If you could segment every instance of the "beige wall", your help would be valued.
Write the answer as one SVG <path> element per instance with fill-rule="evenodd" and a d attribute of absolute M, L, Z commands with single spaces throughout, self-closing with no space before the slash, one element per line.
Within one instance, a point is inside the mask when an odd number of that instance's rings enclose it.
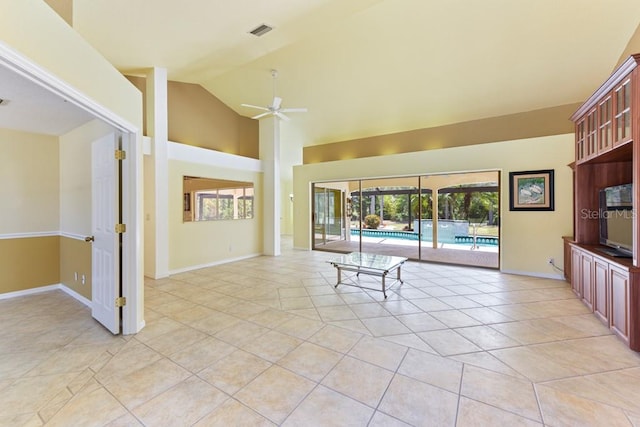
<path fill-rule="evenodd" d="M 60 137 L 59 149 L 60 167 L 60 232 L 82 236 L 87 236 L 91 234 L 91 195 L 92 180 L 91 173 L 91 156 L 92 142 L 114 131 L 112 127 L 99 120 L 94 120 Z"/>
<path fill-rule="evenodd" d="M 73 0 L 45 0 L 46 3 L 51 7 L 71 26 L 73 26 Z"/>
<path fill-rule="evenodd" d="M 59 240 L 59 259 L 59 282 L 89 300 L 92 298 L 92 269 L 92 258 L 91 245 L 81 240 L 62 236 Z M 84 275 L 84 284 L 82 279 Z"/>
<path fill-rule="evenodd" d="M 0 187 L 0 200 L 2 200 L 2 220 L 0 226 L 0 293 L 13 292 L 59 283 L 59 238 L 56 234 L 59 226 L 59 183 L 58 138 L 16 131 L 0 129 Z"/>
<path fill-rule="evenodd" d="M 552 136 L 419 152 L 303 165 L 294 168 L 294 244 L 296 248 L 307 249 L 311 248 L 310 217 L 311 198 L 310 185 L 313 181 L 365 178 L 496 169 L 502 171 L 501 204 L 501 267 L 503 271 L 554 277 L 559 277 L 560 273 L 552 269 L 547 262 L 548 258 L 554 257 L 557 265 L 562 265 L 563 253 L 562 235 L 572 235 L 572 174 L 568 164 L 574 160 L 574 134 Z M 514 171 L 535 170 L 540 169 L 555 169 L 555 210 L 548 212 L 509 212 L 508 173 Z"/>
<path fill-rule="evenodd" d="M 169 165 L 169 268 L 171 272 L 184 271 L 200 266 L 212 265 L 235 259 L 243 258 L 261 254 L 263 249 L 262 204 L 262 173 L 221 168 L 175 160 L 170 160 Z M 255 195 L 254 204 L 255 214 L 253 219 L 194 222 L 183 222 L 182 212 L 183 176 L 193 176 L 253 182 Z"/>
<path fill-rule="evenodd" d="M 91 141 L 114 130 L 97 119 L 58 138 L 50 136 L 0 129 L 0 179 L 4 183 L 0 188 L 0 199 L 5 200 L 0 230 L 0 253 L 2 264 L 0 279 L 0 293 L 17 291 L 54 284 L 62 283 L 87 298 L 91 300 L 91 246 L 81 239 L 91 233 Z M 85 283 L 81 284 L 81 276 L 85 274 Z M 74 273 L 78 273 L 77 281 Z"/>
<path fill-rule="evenodd" d="M 625 48 L 616 66 L 612 68 L 612 72 L 626 60 L 628 59 L 630 55 L 636 54 L 640 52 L 640 25 L 639 25 Z"/>
<path fill-rule="evenodd" d="M 568 119 L 581 104 L 577 103 L 527 112 L 495 117 L 431 128 L 427 128 L 391 134 L 314 146 L 304 148 L 304 164 L 395 154 L 473 145 L 503 141 L 510 141 L 536 137 L 565 134 L 573 132 L 573 123 Z"/>
<path fill-rule="evenodd" d="M 114 132 L 112 127 L 99 120 L 94 120 L 60 137 L 59 141 L 60 175 L 60 231 L 62 235 L 60 242 L 60 282 L 91 301 L 91 244 L 85 242 L 83 238 L 92 234 L 92 183 L 91 158 L 92 142 L 107 134 Z M 84 274 L 85 280 L 83 285 L 81 278 Z"/>
<path fill-rule="evenodd" d="M 168 108 L 168 140 L 198 147 L 211 149 L 222 152 L 257 159 L 259 155 L 258 151 L 258 121 L 241 116 L 227 106 L 200 85 L 170 81 L 167 88 Z M 146 91 L 145 79 L 141 77 L 126 76 L 144 95 Z"/>
<path fill-rule="evenodd" d="M 47 232 L 56 232 L 59 228 L 59 167 L 58 138 L 50 136 L 0 129 L 0 183 L 0 200 L 2 200 L 2 219 L 0 223 L 0 234 Z"/>
<path fill-rule="evenodd" d="M 76 32 L 51 8 L 42 0 L 21 0 L 19 1 L 2 1 L 2 13 L 0 13 L 0 40 L 10 47 L 70 85 L 76 90 L 133 125 L 141 129 L 142 123 L 142 100 L 140 92 L 102 56 Z"/>
<path fill-rule="evenodd" d="M 43 286 L 58 284 L 60 275 L 59 250 L 59 236 L 48 236 L 44 237 L 28 237 L 12 239 L 0 239 L 0 287 L 0 293 L 15 292 Z"/>

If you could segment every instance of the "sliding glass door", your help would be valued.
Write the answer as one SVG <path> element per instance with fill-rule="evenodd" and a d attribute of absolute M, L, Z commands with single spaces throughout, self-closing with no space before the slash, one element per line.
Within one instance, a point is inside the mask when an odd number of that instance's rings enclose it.
<path fill-rule="evenodd" d="M 344 206 L 344 192 L 339 189 L 327 188 L 314 185 L 313 215 L 314 221 L 314 246 L 320 246 L 325 245 L 331 242 L 345 240 L 345 224 L 344 219 L 345 215 Z"/>
<path fill-rule="evenodd" d="M 389 177 L 319 183 L 313 185 L 313 248 L 338 252 L 362 252 L 402 256 L 418 260 L 499 268 L 499 243 L 500 239 L 499 216 L 500 208 L 499 193 L 500 171 L 477 171 L 402 177 Z"/>

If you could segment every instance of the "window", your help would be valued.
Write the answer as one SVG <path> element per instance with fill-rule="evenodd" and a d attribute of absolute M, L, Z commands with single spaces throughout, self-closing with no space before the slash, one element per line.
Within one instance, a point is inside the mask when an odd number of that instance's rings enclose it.
<path fill-rule="evenodd" d="M 198 177 L 184 176 L 183 181 L 183 187 L 184 207 L 183 218 L 185 222 L 198 221 L 244 219 L 253 218 L 253 206 L 254 192 L 253 183 L 249 182 L 232 181 Z"/>

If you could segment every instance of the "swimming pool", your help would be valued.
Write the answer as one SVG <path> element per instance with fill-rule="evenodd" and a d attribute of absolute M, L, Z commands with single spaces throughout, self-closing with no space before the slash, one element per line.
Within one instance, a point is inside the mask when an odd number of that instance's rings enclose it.
<path fill-rule="evenodd" d="M 359 230 L 361 229 L 350 229 L 351 236 L 359 236 L 362 230 L 362 236 L 366 237 L 385 238 L 383 237 L 407 240 L 418 241 L 419 239 L 418 233 L 409 231 L 393 230 L 365 229 Z M 454 236 L 454 238 L 444 238 L 438 239 L 438 243 L 447 243 L 451 244 L 460 243 L 468 243 L 473 244 L 473 236 L 466 235 L 468 236 Z M 476 244 L 479 244 L 495 246 L 499 246 L 499 238 L 492 236 L 476 236 Z M 430 243 L 431 239 L 423 239 L 423 241 Z"/>

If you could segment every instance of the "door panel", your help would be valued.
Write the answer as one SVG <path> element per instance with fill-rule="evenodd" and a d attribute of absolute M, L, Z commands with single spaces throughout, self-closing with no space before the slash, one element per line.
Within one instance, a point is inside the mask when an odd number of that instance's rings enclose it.
<path fill-rule="evenodd" d="M 116 135 L 112 133 L 93 142 L 92 147 L 92 231 L 94 239 L 92 246 L 92 316 L 114 334 L 120 333 L 120 311 L 116 306 L 115 301 L 120 292 L 119 287 L 119 237 L 115 230 L 115 226 L 119 219 L 119 178 L 118 163 L 115 159 L 114 154 L 117 147 Z"/>
<path fill-rule="evenodd" d="M 345 240 L 344 211 L 344 202 L 343 204 L 344 195 L 341 190 L 320 187 L 314 186 L 314 209 L 313 213 L 314 223 L 314 246 L 325 245 L 333 241 Z"/>

